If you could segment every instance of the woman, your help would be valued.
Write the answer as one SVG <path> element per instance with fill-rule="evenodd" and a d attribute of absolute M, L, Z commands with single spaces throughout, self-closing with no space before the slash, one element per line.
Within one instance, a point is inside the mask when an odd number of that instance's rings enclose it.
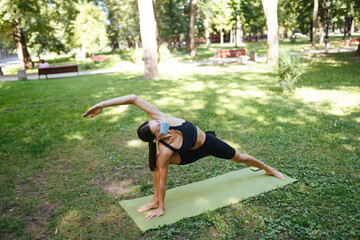
<path fill-rule="evenodd" d="M 164 215 L 164 202 L 167 183 L 167 172 L 169 164 L 182 165 L 192 163 L 203 157 L 211 155 L 221 158 L 228 159 L 238 163 L 243 163 L 249 166 L 257 167 L 265 170 L 266 174 L 274 176 L 285 181 L 285 178 L 283 174 L 253 157 L 246 154 L 242 154 L 238 152 L 230 146 L 216 137 L 214 132 L 204 132 L 193 124 L 182 119 L 169 116 L 163 113 L 150 103 L 143 99 L 133 94 L 101 102 L 95 105 L 81 116 L 86 117 L 90 115 L 91 118 L 102 112 L 104 107 L 119 105 L 125 105 L 132 104 L 144 111 L 153 119 L 144 123 L 139 127 L 137 132 L 140 139 L 149 143 L 149 165 L 153 175 L 154 195 L 152 201 L 140 207 L 137 212 L 144 212 L 151 209 L 156 209 L 146 214 L 146 218 L 150 219 L 156 216 L 158 217 Z M 158 147 L 158 154 L 156 151 L 156 143 L 159 142 Z"/>

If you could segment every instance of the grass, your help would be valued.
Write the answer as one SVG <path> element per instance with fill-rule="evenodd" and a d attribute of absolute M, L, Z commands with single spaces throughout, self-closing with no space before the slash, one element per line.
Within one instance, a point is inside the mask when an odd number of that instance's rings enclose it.
<path fill-rule="evenodd" d="M 358 62 L 347 53 L 322 55 L 305 62 L 306 71 L 294 92 L 288 97 L 284 97 L 273 72 L 263 64 L 197 67 L 191 73 L 182 68 L 160 80 L 142 81 L 140 72 L 93 75 L 70 78 L 0 83 L 0 204 L 1 208 L 0 235 L 2 239 L 34 239 L 39 238 L 62 239 L 283 239 L 357 239 L 360 234 L 360 173 L 359 168 L 360 94 Z M 172 225 L 142 233 L 118 204 L 119 200 L 144 196 L 152 193 L 151 175 L 147 166 L 147 146 L 136 138 L 136 128 L 148 118 L 142 111 L 131 106 L 109 108 L 94 119 L 80 119 L 81 113 L 99 101 L 130 93 L 134 93 L 150 101 L 166 113 L 189 120 L 204 130 L 216 130 L 218 136 L 242 152 L 252 155 L 290 176 L 299 179 L 296 183 L 196 217 L 182 220 Z M 205 179 L 244 167 L 230 162 L 210 157 L 184 167 L 170 166 L 168 189 Z M 121 183 L 117 193 L 111 192 L 108 187 Z"/>

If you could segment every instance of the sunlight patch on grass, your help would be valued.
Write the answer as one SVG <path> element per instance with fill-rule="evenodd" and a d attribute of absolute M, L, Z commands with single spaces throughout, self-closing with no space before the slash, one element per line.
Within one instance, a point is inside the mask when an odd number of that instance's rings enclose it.
<path fill-rule="evenodd" d="M 80 134 L 82 133 L 76 132 L 75 133 L 67 134 L 65 136 L 66 139 L 71 140 L 83 140 L 83 136 Z"/>
<path fill-rule="evenodd" d="M 304 121 L 300 121 L 299 119 L 287 118 L 288 117 L 277 116 L 276 120 L 282 123 L 288 123 L 300 125 L 304 125 Z"/>
<path fill-rule="evenodd" d="M 360 123 L 360 117 L 355 118 L 355 121 L 358 123 Z"/>
<path fill-rule="evenodd" d="M 32 137 L 26 137 L 21 139 L 26 143 L 31 143 L 33 141 Z"/>
<path fill-rule="evenodd" d="M 79 227 L 79 224 L 82 217 L 80 212 L 77 210 L 70 210 L 61 220 L 59 224 L 57 229 L 58 229 L 60 234 L 67 234 L 68 237 L 70 232 L 76 232 L 78 227 Z"/>
<path fill-rule="evenodd" d="M 355 147 L 348 144 L 343 144 L 343 147 L 348 150 L 352 152 L 355 152 L 356 148 L 355 150 Z"/>
<path fill-rule="evenodd" d="M 137 139 L 132 139 L 134 140 L 127 141 L 126 145 L 129 147 L 140 147 L 142 143 L 143 142 Z"/>
<path fill-rule="evenodd" d="M 111 118 L 107 121 L 112 122 L 116 122 L 120 119 L 120 115 L 128 109 L 128 105 L 122 105 L 120 106 L 114 107 L 106 109 L 106 111 L 104 113 L 105 116 L 111 116 Z"/>
<path fill-rule="evenodd" d="M 349 113 L 353 111 L 353 108 L 360 105 L 360 94 L 355 93 L 351 93 L 347 91 L 331 90 L 319 90 L 311 88 L 298 88 L 295 93 L 295 97 L 305 102 L 312 103 L 317 103 L 323 105 L 329 105 L 328 112 L 332 114 L 341 116 Z"/>
<path fill-rule="evenodd" d="M 170 102 L 171 103 L 178 105 L 183 105 L 185 103 L 184 100 L 180 99 L 176 97 L 165 97 L 154 101 L 155 106 L 168 106 Z"/>
<path fill-rule="evenodd" d="M 229 93 L 230 96 L 240 97 L 248 99 L 260 98 L 262 100 L 268 100 L 269 97 L 268 97 L 266 92 L 265 91 L 253 90 L 245 90 L 231 89 Z"/>
<path fill-rule="evenodd" d="M 195 82 L 191 84 L 187 84 L 182 87 L 183 90 L 188 91 L 202 91 L 204 88 L 205 87 L 203 82 Z"/>

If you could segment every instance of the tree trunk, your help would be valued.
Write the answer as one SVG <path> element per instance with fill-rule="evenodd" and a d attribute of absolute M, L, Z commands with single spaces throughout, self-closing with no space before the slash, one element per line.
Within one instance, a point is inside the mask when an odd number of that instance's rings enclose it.
<path fill-rule="evenodd" d="M 352 18 L 350 29 L 350 36 L 354 36 L 353 35 L 355 31 L 354 26 L 355 25 L 353 20 Z"/>
<path fill-rule="evenodd" d="M 319 21 L 319 44 L 323 44 L 324 40 L 324 27 L 323 23 Z"/>
<path fill-rule="evenodd" d="M 318 7 L 318 0 L 314 0 L 313 19 L 312 17 L 312 47 L 315 47 L 316 41 L 316 29 L 317 23 Z"/>
<path fill-rule="evenodd" d="M 224 43 L 224 35 L 222 27 L 220 30 L 220 45 L 223 45 Z"/>
<path fill-rule="evenodd" d="M 197 0 L 190 0 L 190 12 L 189 19 L 188 32 L 187 51 L 192 57 L 195 57 L 197 53 L 196 50 L 196 41 L 195 26 L 196 22 L 197 4 Z"/>
<path fill-rule="evenodd" d="M 351 39 L 353 27 L 353 17 L 349 17 L 347 31 L 348 31 L 348 35 L 349 39 Z"/>
<path fill-rule="evenodd" d="M 268 65 L 273 66 L 277 65 L 278 64 L 279 52 L 279 36 L 278 32 L 279 26 L 278 28 L 277 8 L 278 0 L 262 0 L 262 4 L 264 9 L 266 19 L 266 23 L 268 32 L 267 37 L 267 61 Z"/>
<path fill-rule="evenodd" d="M 286 26 L 284 28 L 284 38 L 287 39 L 288 37 L 288 30 Z"/>
<path fill-rule="evenodd" d="M 144 53 L 144 61 L 145 65 L 144 74 L 144 79 L 156 79 L 160 78 L 158 70 L 158 60 L 156 32 L 156 24 L 153 7 L 153 2 L 148 0 L 138 0 L 138 5 L 140 21 L 140 30 L 142 42 L 142 46 Z"/>
<path fill-rule="evenodd" d="M 230 44 L 233 44 L 235 42 L 234 39 L 235 33 L 234 35 L 234 31 L 232 28 L 230 31 Z"/>
<path fill-rule="evenodd" d="M 16 43 L 17 51 L 20 67 L 21 70 L 25 70 L 27 68 L 32 68 L 34 67 L 34 63 L 33 63 L 29 53 L 28 52 L 25 38 L 19 24 L 17 18 L 12 26 L 13 30 L 12 34 L 15 42 Z"/>
<path fill-rule="evenodd" d="M 207 19 L 204 20 L 205 36 L 206 40 L 206 44 L 208 47 L 211 43 L 210 39 L 209 24 Z"/>
<path fill-rule="evenodd" d="M 359 42 L 358 48 L 355 54 L 355 57 L 360 57 L 360 44 Z"/>
<path fill-rule="evenodd" d="M 243 32 L 242 31 L 242 25 L 240 21 L 240 17 L 241 16 L 237 15 L 236 31 L 236 37 L 235 46 L 237 47 L 242 45 Z"/>

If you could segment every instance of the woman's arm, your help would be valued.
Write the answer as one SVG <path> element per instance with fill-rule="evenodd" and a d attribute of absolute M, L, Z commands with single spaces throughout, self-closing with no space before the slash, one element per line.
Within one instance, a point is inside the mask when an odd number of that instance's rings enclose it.
<path fill-rule="evenodd" d="M 91 119 L 92 118 L 103 111 L 101 110 L 106 107 L 118 105 L 127 105 L 132 104 L 144 111 L 153 119 L 164 120 L 166 119 L 166 115 L 163 113 L 152 104 L 141 98 L 133 94 L 130 95 L 128 95 L 108 100 L 99 103 L 95 105 L 82 115 L 82 117 L 86 117 L 90 115 Z"/>
<path fill-rule="evenodd" d="M 165 212 L 165 206 L 164 204 L 166 191 L 167 183 L 167 178 L 168 168 L 170 160 L 169 160 L 171 156 L 173 153 L 171 150 L 165 149 L 158 155 L 157 167 L 155 171 L 157 172 L 157 183 L 154 182 L 154 197 L 156 193 L 156 195 L 158 200 L 158 208 L 154 210 L 147 213 L 145 217 L 149 219 L 156 216 L 158 217 L 162 216 Z"/>

